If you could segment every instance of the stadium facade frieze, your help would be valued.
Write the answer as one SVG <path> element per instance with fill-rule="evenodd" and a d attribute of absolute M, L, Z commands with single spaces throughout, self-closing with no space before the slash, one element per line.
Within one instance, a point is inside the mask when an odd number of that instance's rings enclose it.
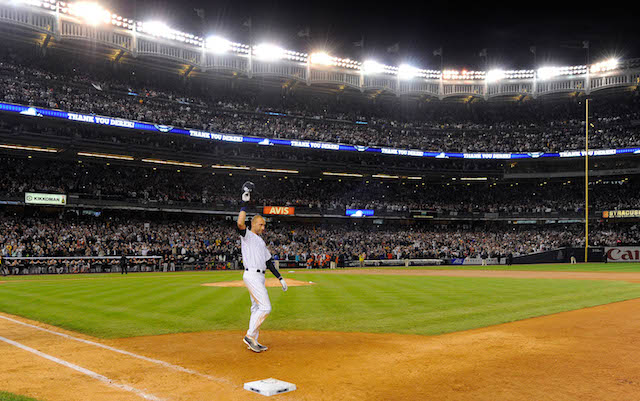
<path fill-rule="evenodd" d="M 588 95 L 598 90 L 635 86 L 640 78 L 640 63 L 636 60 L 617 61 L 613 66 L 608 60 L 587 66 L 543 67 L 538 70 L 490 71 L 438 71 L 406 66 L 387 66 L 367 60 L 363 62 L 340 58 L 321 53 L 308 54 L 304 52 L 282 49 L 274 45 L 246 45 L 219 38 L 205 39 L 193 34 L 177 31 L 162 23 L 136 21 L 108 12 L 93 2 L 95 10 L 73 10 L 73 4 L 55 0 L 37 1 L 0 0 L 0 23 L 29 35 L 45 36 L 41 46 L 47 46 L 54 40 L 59 47 L 77 48 L 74 44 L 80 41 L 114 50 L 118 53 L 117 59 L 129 54 L 133 58 L 150 57 L 188 66 L 187 71 L 196 70 L 212 74 L 233 73 L 251 78 L 256 77 L 301 81 L 309 85 L 331 85 L 363 91 L 382 91 L 400 95 L 427 96 L 442 99 L 453 97 L 475 97 L 487 99 L 510 96 L 528 96 L 537 97 L 565 93 L 584 93 Z"/>
<path fill-rule="evenodd" d="M 168 133 L 220 142 L 250 144 L 262 146 L 276 146 L 314 150 L 349 152 L 360 152 L 398 156 L 441 159 L 498 160 L 559 158 L 566 159 L 583 157 L 587 154 L 585 150 L 554 152 L 481 152 L 461 153 L 411 149 L 402 149 L 371 146 L 277 138 L 268 138 L 245 135 L 210 132 L 192 129 L 90 114 L 79 113 L 22 105 L 0 102 L 0 111 L 18 114 L 27 118 L 47 118 L 75 123 L 96 125 L 136 131 L 146 131 L 166 134 Z M 589 156 L 607 156 L 640 154 L 640 147 L 617 149 L 594 149 L 587 152 Z"/>

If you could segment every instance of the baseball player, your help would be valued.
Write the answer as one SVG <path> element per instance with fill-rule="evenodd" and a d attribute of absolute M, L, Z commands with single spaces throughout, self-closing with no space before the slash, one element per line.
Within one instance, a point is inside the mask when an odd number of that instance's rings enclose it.
<path fill-rule="evenodd" d="M 250 350 L 257 352 L 267 351 L 267 347 L 258 342 L 259 332 L 260 327 L 271 311 L 271 305 L 265 283 L 265 273 L 268 268 L 280 281 L 283 291 L 287 291 L 287 285 L 284 279 L 274 265 L 272 257 L 260 235 L 265 231 L 266 222 L 262 216 L 256 215 L 251 221 L 251 228 L 247 229 L 245 222 L 246 218 L 246 206 L 242 206 L 238 218 L 237 225 L 241 238 L 241 250 L 244 267 L 243 280 L 249 292 L 251 300 L 251 315 L 248 330 L 243 340 Z M 245 204 L 250 200 L 250 194 L 254 187 L 254 183 L 247 182 L 242 186 L 243 192 L 242 199 Z"/>

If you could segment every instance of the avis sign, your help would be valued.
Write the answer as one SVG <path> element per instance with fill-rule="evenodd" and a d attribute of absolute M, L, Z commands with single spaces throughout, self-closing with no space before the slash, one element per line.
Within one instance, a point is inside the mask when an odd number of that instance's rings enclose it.
<path fill-rule="evenodd" d="M 640 247 L 605 247 L 605 251 L 607 259 L 607 262 L 640 262 Z"/>
<path fill-rule="evenodd" d="M 263 214 L 268 215 L 294 215 L 295 213 L 295 207 L 272 206 L 265 206 L 263 209 Z"/>

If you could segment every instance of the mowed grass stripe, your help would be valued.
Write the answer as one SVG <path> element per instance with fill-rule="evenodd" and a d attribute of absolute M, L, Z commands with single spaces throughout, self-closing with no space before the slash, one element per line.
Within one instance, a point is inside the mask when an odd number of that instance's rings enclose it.
<path fill-rule="evenodd" d="M 581 302 L 575 302 L 576 298 L 571 293 L 542 299 L 515 301 L 490 305 L 485 304 L 478 306 L 438 310 L 416 315 L 413 322 L 398 327 L 399 330 L 418 334 L 435 334 L 481 327 L 555 313 L 573 309 L 578 309 L 629 298 L 620 294 L 604 293 L 604 299 L 593 298 L 589 301 Z"/>
<path fill-rule="evenodd" d="M 316 282 L 312 286 L 292 287 L 285 293 L 279 288 L 268 288 L 274 310 L 263 327 L 267 329 L 353 331 L 385 333 L 435 334 L 479 327 L 611 302 L 640 297 L 640 284 L 610 281 L 449 277 L 429 276 L 318 274 L 309 273 L 303 276 L 287 275 L 292 278 Z M 246 288 L 201 287 L 202 283 L 242 279 L 241 271 L 198 274 L 153 274 L 110 277 L 73 281 L 62 279 L 57 282 L 33 282 L 0 285 L 0 311 L 20 315 L 75 331 L 106 338 L 211 330 L 243 330 L 248 325 L 250 300 Z"/>

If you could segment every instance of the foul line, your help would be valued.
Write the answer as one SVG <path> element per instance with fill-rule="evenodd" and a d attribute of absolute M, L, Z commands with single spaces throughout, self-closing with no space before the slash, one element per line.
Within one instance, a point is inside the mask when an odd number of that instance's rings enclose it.
<path fill-rule="evenodd" d="M 96 342 L 75 337 L 64 333 L 60 333 L 55 331 L 40 327 L 0 315 L 0 318 L 25 326 L 39 330 L 65 338 L 105 349 L 142 360 L 181 372 L 190 374 L 205 378 L 222 384 L 233 386 L 228 380 L 216 377 L 206 374 L 187 368 L 156 359 L 147 357 Z"/>
<path fill-rule="evenodd" d="M 99 374 L 92 371 L 71 363 L 41 352 L 37 350 L 1 336 L 0 335 L 0 340 L 26 351 L 30 352 L 51 361 L 75 370 L 88 376 L 94 379 L 96 379 L 112 387 L 134 393 L 145 399 L 155 401 L 161 401 L 164 400 L 151 394 L 144 393 L 144 392 L 128 385 L 117 383 L 105 376 Z"/>

